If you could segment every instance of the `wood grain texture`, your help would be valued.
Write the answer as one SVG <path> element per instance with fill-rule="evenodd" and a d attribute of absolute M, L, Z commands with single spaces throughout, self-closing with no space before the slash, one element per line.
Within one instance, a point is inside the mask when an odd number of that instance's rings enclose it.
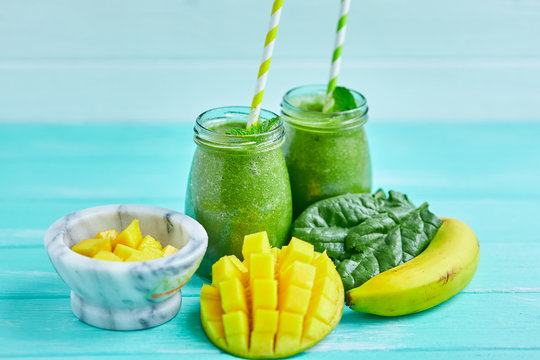
<path fill-rule="evenodd" d="M 0 0 L 0 122 L 26 122 L 155 121 L 166 122 L 189 121 L 205 109 L 222 105 L 250 103 L 270 4 L 264 1 L 167 0 L 154 4 L 139 0 L 130 1 Z M 540 98 L 540 49 L 537 43 L 540 36 L 540 4 L 533 0 L 495 0 L 432 2 L 428 0 L 401 1 L 397 0 L 367 0 L 352 3 L 340 82 L 366 94 L 371 108 L 372 118 L 378 121 L 513 121 L 535 121 L 539 118 L 536 104 Z M 295 86 L 327 81 L 338 10 L 337 1 L 294 0 L 285 4 L 263 107 L 277 111 L 283 92 Z"/>
<path fill-rule="evenodd" d="M 395 318 L 384 318 L 355 313 L 346 309 L 341 323 L 327 339 L 297 358 L 323 359 L 333 356 L 352 356 L 364 359 L 537 359 L 540 354 L 540 236 L 533 226 L 537 223 L 540 197 L 540 146 L 537 141 L 540 130 L 539 124 L 382 124 L 372 121 L 367 128 L 373 157 L 375 186 L 405 191 L 416 204 L 427 200 L 435 214 L 460 218 L 473 228 L 480 240 L 481 254 L 478 272 L 466 289 L 448 302 L 420 314 Z M 195 278 L 183 288 L 184 302 L 179 315 L 167 324 L 144 332 L 113 332 L 100 330 L 81 323 L 71 313 L 68 288 L 55 272 L 42 245 L 44 231 L 56 219 L 68 213 L 87 207 L 113 203 L 141 203 L 182 210 L 186 180 L 194 148 L 191 124 L 147 125 L 5 125 L 0 125 L 0 277 L 0 358 L 60 358 L 103 359 L 135 358 L 175 359 L 188 356 L 204 359 L 227 357 L 207 341 L 199 326 L 198 295 L 203 282 Z"/>

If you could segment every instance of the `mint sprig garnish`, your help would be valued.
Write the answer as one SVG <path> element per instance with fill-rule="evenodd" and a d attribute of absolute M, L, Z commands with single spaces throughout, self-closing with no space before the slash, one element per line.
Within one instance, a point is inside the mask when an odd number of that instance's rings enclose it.
<path fill-rule="evenodd" d="M 269 132 L 279 120 L 279 117 L 274 117 L 274 118 L 254 124 L 248 129 L 235 127 L 230 129 L 225 133 L 228 135 L 243 136 L 250 135 L 254 135 Z"/>
<path fill-rule="evenodd" d="M 350 91 L 346 88 L 337 86 L 334 90 L 331 95 L 331 99 L 327 103 L 323 109 L 323 112 L 341 112 L 351 110 L 357 108 L 358 106 L 354 97 Z"/>

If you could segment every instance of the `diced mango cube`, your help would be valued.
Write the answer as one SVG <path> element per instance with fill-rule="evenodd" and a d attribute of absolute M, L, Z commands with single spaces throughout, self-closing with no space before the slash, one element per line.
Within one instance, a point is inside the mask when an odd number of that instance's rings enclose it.
<path fill-rule="evenodd" d="M 324 296 L 328 298 L 332 303 L 336 302 L 339 295 L 339 291 L 335 285 L 335 280 L 329 276 L 325 277 L 315 282 L 312 289 L 312 297 Z"/>
<path fill-rule="evenodd" d="M 328 325 L 321 321 L 316 318 L 311 317 L 306 319 L 304 326 L 304 338 L 317 339 L 322 337 L 326 333 L 328 329 Z"/>
<path fill-rule="evenodd" d="M 250 329 L 249 330 L 249 325 L 248 318 L 245 312 L 241 311 L 236 311 L 223 314 L 222 319 L 226 336 L 227 336 L 227 340 L 231 335 L 248 334 Z"/>
<path fill-rule="evenodd" d="M 220 300 L 221 302 L 221 297 L 218 289 L 214 286 L 206 284 L 203 284 L 201 291 L 201 296 L 200 294 L 201 299 L 209 299 Z"/>
<path fill-rule="evenodd" d="M 135 249 L 138 247 L 142 240 L 142 236 L 139 225 L 139 221 L 135 218 L 126 228 L 119 233 L 116 239 L 117 244 L 122 244 L 131 247 Z"/>
<path fill-rule="evenodd" d="M 245 290 L 243 285 L 238 278 L 234 278 L 226 280 L 220 282 L 218 286 L 220 293 L 222 301 L 222 306 L 223 310 L 227 313 L 235 311 L 242 311 L 246 313 L 248 312 Z"/>
<path fill-rule="evenodd" d="M 287 267 L 296 261 L 298 261 L 309 264 L 311 263 L 314 255 L 314 246 L 311 244 L 297 238 L 293 237 L 290 242 L 287 246 L 286 251 L 280 265 L 281 267 L 280 271 L 286 271 Z"/>
<path fill-rule="evenodd" d="M 300 337 L 302 333 L 303 329 L 304 316 L 299 314 L 285 311 L 279 311 L 279 321 L 278 334 L 289 334 L 294 335 Z"/>
<path fill-rule="evenodd" d="M 249 348 L 249 333 L 244 333 L 246 334 L 227 335 L 226 338 L 226 342 L 227 340 L 228 347 L 232 352 L 239 353 L 247 353 Z"/>
<path fill-rule="evenodd" d="M 322 278 L 328 276 L 332 278 L 335 276 L 336 272 L 335 265 L 325 252 L 324 251 L 313 263 L 317 270 L 317 278 Z"/>
<path fill-rule="evenodd" d="M 291 284 L 307 289 L 312 289 L 314 278 L 315 280 L 316 268 L 312 265 L 296 261 L 290 265 L 285 272 L 282 272 L 280 278 L 280 284 L 286 287 Z"/>
<path fill-rule="evenodd" d="M 287 333 L 277 333 L 276 338 L 275 353 L 285 354 L 290 353 L 292 349 L 296 349 L 300 347 L 301 334 L 294 335 Z"/>
<path fill-rule="evenodd" d="M 262 232 L 256 233 L 245 236 L 242 249 L 242 254 L 245 259 L 249 259 L 249 255 L 255 253 L 266 253 L 270 252 L 270 245 L 267 233 L 264 231 Z"/>
<path fill-rule="evenodd" d="M 147 259 L 140 253 L 133 253 L 127 257 L 124 261 L 127 262 L 133 262 L 146 261 Z"/>
<path fill-rule="evenodd" d="M 72 250 L 80 254 L 85 256 L 92 257 L 96 255 L 100 250 L 111 251 L 111 244 L 109 239 L 97 238 L 99 239 L 86 239 L 81 241 L 77 244 L 72 247 Z"/>
<path fill-rule="evenodd" d="M 250 255 L 249 267 L 250 265 L 250 279 L 264 279 L 273 280 L 275 275 L 275 259 L 273 253 L 254 253 Z"/>
<path fill-rule="evenodd" d="M 124 260 L 110 251 L 102 250 L 100 250 L 93 258 L 97 260 L 112 261 L 121 262 Z"/>
<path fill-rule="evenodd" d="M 232 257 L 237 258 L 234 256 L 225 256 L 220 258 L 217 262 L 213 264 L 212 269 L 212 283 L 217 286 L 223 281 L 235 278 L 239 278 L 243 279 L 243 274 L 238 268 L 233 260 L 231 260 Z"/>
<path fill-rule="evenodd" d="M 251 342 L 250 351 L 252 355 L 259 356 L 267 356 L 273 354 L 274 344 L 274 333 L 257 332 L 255 331 L 251 333 Z"/>
<path fill-rule="evenodd" d="M 141 250 L 145 247 L 149 247 L 159 249 L 157 250 L 162 250 L 162 246 L 160 242 L 156 240 L 152 237 L 152 236 L 148 235 L 144 237 L 138 247 L 139 250 Z"/>
<path fill-rule="evenodd" d="M 265 332 L 273 334 L 277 332 L 278 327 L 279 313 L 277 310 L 256 309 L 253 314 L 254 323 L 253 326 L 253 331 L 261 332 Z"/>
<path fill-rule="evenodd" d="M 252 299 L 253 309 L 266 309 L 273 310 L 277 308 L 278 300 L 278 284 L 276 280 L 258 279 L 253 279 L 252 295 Z"/>
<path fill-rule="evenodd" d="M 210 299 L 201 297 L 200 303 L 201 311 L 201 319 L 206 320 L 221 321 L 223 312 L 222 313 L 221 303 L 219 299 Z"/>
<path fill-rule="evenodd" d="M 280 310 L 293 312 L 299 314 L 305 314 L 308 308 L 310 296 L 311 294 L 310 290 L 304 289 L 294 285 L 290 285 L 289 287 L 285 288 L 281 294 L 280 292 L 279 306 Z"/>
<path fill-rule="evenodd" d="M 112 249 L 113 251 L 115 247 L 117 243 L 116 239 L 118 235 L 118 231 L 115 229 L 109 229 L 111 230 L 106 230 L 98 232 L 95 237 L 96 238 L 107 238 L 110 240 Z"/>
<path fill-rule="evenodd" d="M 146 246 L 147 247 L 143 247 L 141 251 L 143 256 L 146 260 L 151 260 L 161 258 L 163 254 L 162 251 L 154 247 L 150 247 Z"/>
<path fill-rule="evenodd" d="M 315 317 L 320 320 L 326 323 L 330 323 L 336 311 L 335 308 L 337 306 L 323 295 L 321 293 L 319 296 L 311 298 L 310 303 L 307 314 L 310 317 Z"/>
<path fill-rule="evenodd" d="M 222 323 L 220 319 L 219 321 L 208 320 L 206 324 L 206 332 L 207 334 L 210 338 L 215 340 L 220 339 L 225 339 L 225 335 L 223 323 Z"/>
<path fill-rule="evenodd" d="M 167 245 L 163 250 L 163 257 L 165 257 L 173 254 L 179 251 L 179 249 L 171 245 Z"/>
<path fill-rule="evenodd" d="M 248 269 L 246 265 L 241 262 L 236 256 L 232 255 L 230 256 L 228 256 L 228 257 L 233 264 L 242 274 L 246 274 L 248 273 Z"/>
<path fill-rule="evenodd" d="M 115 248 L 114 250 L 114 254 L 125 260 L 130 256 L 133 254 L 138 254 L 142 259 L 142 253 L 138 250 L 132 248 L 128 246 L 122 244 L 118 244 Z"/>

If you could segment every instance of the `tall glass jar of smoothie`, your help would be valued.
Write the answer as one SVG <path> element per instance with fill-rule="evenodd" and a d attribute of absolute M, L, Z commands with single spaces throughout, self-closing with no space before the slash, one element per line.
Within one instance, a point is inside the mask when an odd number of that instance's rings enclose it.
<path fill-rule="evenodd" d="M 292 219 L 292 200 L 288 172 L 281 147 L 284 142 L 284 126 L 280 118 L 268 132 L 252 135 L 230 135 L 226 133 L 232 128 L 245 128 L 250 109 L 249 107 L 223 107 L 207 111 L 198 117 L 194 129 L 194 140 L 197 145 L 189 177 L 186 199 L 186 213 L 200 222 L 206 230 L 209 238 L 207 252 L 197 272 L 202 279 L 211 280 L 211 265 L 224 255 L 235 255 L 242 259 L 241 250 L 244 235 L 267 230 L 271 246 L 280 246 L 285 244 Z M 277 117 L 274 113 L 262 109 L 259 121 L 267 121 Z"/>
<path fill-rule="evenodd" d="M 356 103 L 351 110 L 327 113 L 322 111 L 326 93 L 326 85 L 308 85 L 292 89 L 284 95 L 281 105 L 281 114 L 285 124 L 286 140 L 283 148 L 290 177 L 293 200 L 293 213 L 295 218 L 309 205 L 319 200 L 346 193 L 362 193 L 371 191 L 371 166 L 368 145 L 364 125 L 367 121 L 368 107 L 364 95 L 350 89 Z"/>

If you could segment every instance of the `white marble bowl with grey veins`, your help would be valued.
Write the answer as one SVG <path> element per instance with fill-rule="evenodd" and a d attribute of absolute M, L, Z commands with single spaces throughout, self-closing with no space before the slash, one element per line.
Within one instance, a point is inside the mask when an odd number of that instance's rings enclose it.
<path fill-rule="evenodd" d="M 153 327 L 164 323 L 173 318 L 180 309 L 181 301 L 180 288 L 188 282 L 198 267 L 207 247 L 208 236 L 205 230 L 198 222 L 184 214 L 156 207 L 141 205 L 108 205 L 82 210 L 68 215 L 60 219 L 50 226 L 45 235 L 44 244 L 52 264 L 62 279 L 71 289 L 71 305 L 73 313 L 83 322 L 101 328 L 115 330 L 135 330 Z M 97 232 L 113 228 L 120 231 L 130 224 L 133 219 L 139 219 L 142 235 L 150 235 L 162 243 L 163 247 L 170 244 L 181 250 L 167 257 L 141 262 L 116 262 L 97 260 L 76 253 L 70 248 L 83 239 L 93 238 Z"/>

